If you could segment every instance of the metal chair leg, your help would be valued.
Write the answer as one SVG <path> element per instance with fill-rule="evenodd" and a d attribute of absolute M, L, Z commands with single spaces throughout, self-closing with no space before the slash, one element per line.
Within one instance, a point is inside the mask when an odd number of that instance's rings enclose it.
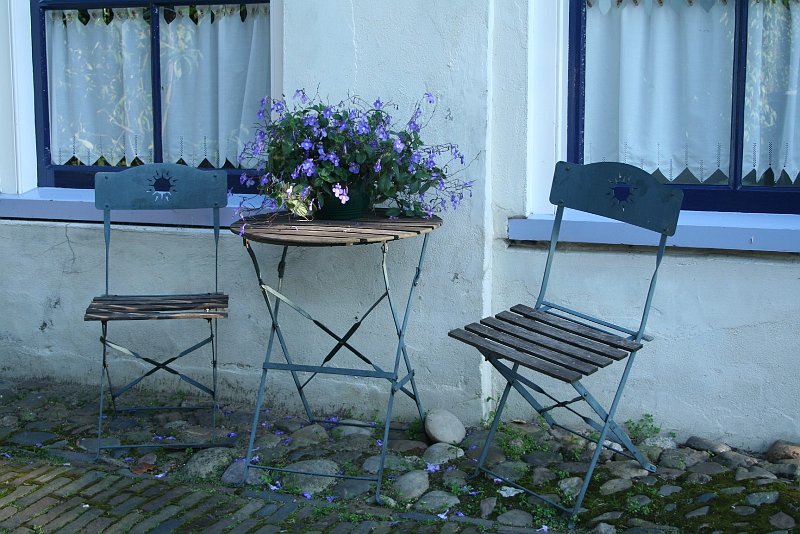
<path fill-rule="evenodd" d="M 507 381 L 507 382 L 499 403 L 496 409 L 495 415 L 492 421 L 488 435 L 484 441 L 484 445 L 473 473 L 472 478 L 477 477 L 480 473 L 488 453 L 489 448 L 492 443 L 500 420 L 511 389 L 513 384 L 511 381 Z M 513 373 L 516 373 L 519 364 L 515 364 L 512 370 Z"/>
<path fill-rule="evenodd" d="M 99 399 L 98 404 L 99 408 L 98 421 L 97 448 L 96 450 L 95 461 L 99 460 L 101 448 L 100 447 L 102 435 L 102 431 L 104 404 L 104 376 L 110 380 L 107 367 L 107 346 L 105 342 L 107 334 L 107 321 L 102 321 L 102 335 L 101 342 L 103 347 L 102 362 L 99 380 Z"/>

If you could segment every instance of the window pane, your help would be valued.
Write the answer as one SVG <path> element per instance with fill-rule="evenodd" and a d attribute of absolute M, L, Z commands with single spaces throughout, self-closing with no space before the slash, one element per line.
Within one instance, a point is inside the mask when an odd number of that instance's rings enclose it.
<path fill-rule="evenodd" d="M 94 165 L 131 165 L 153 161 L 149 23 L 142 8 L 116 9 L 56 10 L 46 12 L 46 32 L 51 161 L 55 164 Z"/>
<path fill-rule="evenodd" d="M 269 21 L 269 4 L 250 5 L 230 4 L 219 6 L 176 7 L 162 12 L 161 29 L 161 59 L 163 138 L 164 161 L 185 163 L 191 166 L 212 167 L 238 166 L 238 157 L 244 141 L 252 137 L 260 100 L 268 94 L 270 84 Z"/>
<path fill-rule="evenodd" d="M 716 0 L 696 1 L 690 4 L 684 0 L 640 1 L 593 0 L 586 8 L 586 36 L 584 162 L 621 161 L 659 172 L 668 180 L 677 183 L 727 184 L 730 152 L 733 47 L 735 2 Z"/>
<path fill-rule="evenodd" d="M 795 1 L 786 2 L 754 1 L 749 4 L 748 19 L 747 65 L 743 159 L 743 185 L 782 186 L 800 186 L 798 175 L 800 171 L 800 114 L 798 107 L 798 71 L 800 67 L 800 5 Z"/>

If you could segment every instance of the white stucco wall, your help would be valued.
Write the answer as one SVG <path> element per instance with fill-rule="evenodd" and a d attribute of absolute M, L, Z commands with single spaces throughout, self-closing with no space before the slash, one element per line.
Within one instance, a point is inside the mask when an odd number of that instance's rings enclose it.
<path fill-rule="evenodd" d="M 540 247 L 509 245 L 505 238 L 507 217 L 524 215 L 543 202 L 535 182 L 546 179 L 563 148 L 564 125 L 558 119 L 565 89 L 555 68 L 557 39 L 546 33 L 559 24 L 558 13 L 524 1 L 372 2 L 368 0 L 286 0 L 283 15 L 283 91 L 290 97 L 299 86 L 335 101 L 349 93 L 392 101 L 408 112 L 425 91 L 432 91 L 440 101 L 437 117 L 426 131 L 426 140 L 458 142 L 467 155 L 481 154 L 468 171 L 477 181 L 473 198 L 456 212 L 444 215 L 445 226 L 431 235 L 428 259 L 415 302 L 407 341 L 425 406 L 449 408 L 469 423 L 476 423 L 488 412 L 482 398 L 497 395 L 496 382 L 476 351 L 445 336 L 447 331 L 517 303 L 536 298 L 546 252 Z M 759 449 L 775 438 L 800 440 L 797 318 L 800 314 L 799 255 L 673 250 L 664 260 L 649 329 L 656 339 L 640 353 L 618 416 L 619 422 L 651 412 L 665 430 L 722 438 L 734 445 Z M 0 220 L 0 369 L 5 377 L 61 377 L 95 386 L 100 364 L 99 324 L 82 321 L 86 304 L 103 289 L 103 228 L 89 224 Z M 284 292 L 342 333 L 381 290 L 379 246 L 290 251 Z M 249 260 L 237 235 L 222 235 L 221 289 L 231 295 L 231 317 L 219 323 L 221 392 L 225 397 L 254 398 L 269 323 Z M 201 279 L 212 280 L 212 241 L 209 231 L 127 227 L 111 239 L 119 278 L 134 292 L 164 286 L 174 290 L 207 290 Z M 589 306 L 589 311 L 616 313 L 620 322 L 636 322 L 630 310 L 641 302 L 653 258 L 640 249 L 571 246 L 558 258 L 560 269 L 552 279 L 552 294 L 568 305 Z M 344 407 L 368 417 L 382 417 L 386 396 L 385 382 L 323 377 L 308 391 L 321 412 Z M 188 324 L 191 336 L 169 321 L 156 324 L 113 325 L 110 337 L 121 342 L 146 329 L 142 353 L 175 353 L 206 333 L 201 324 Z M 284 307 L 284 330 L 297 359 L 314 364 L 333 346 L 331 340 Z M 383 303 L 353 340 L 386 368 L 394 355 L 392 327 Z M 390 244 L 390 268 L 400 296 L 412 277 L 421 239 Z M 299 406 L 287 373 L 273 372 L 267 402 L 296 410 Z M 265 275 L 273 280 L 280 247 L 256 245 Z M 610 396 L 619 368 L 585 383 L 605 399 Z M 414 405 L 402 396 L 395 406 L 400 417 L 411 418 Z M 507 416 L 530 416 L 530 411 L 514 397 Z M 120 371 L 133 377 L 143 368 L 131 363 Z M 152 384 L 156 387 L 174 387 L 168 376 Z"/>

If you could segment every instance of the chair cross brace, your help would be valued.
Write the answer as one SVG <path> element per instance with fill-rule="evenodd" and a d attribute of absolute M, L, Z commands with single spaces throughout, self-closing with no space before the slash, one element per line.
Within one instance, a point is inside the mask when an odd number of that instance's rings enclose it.
<path fill-rule="evenodd" d="M 243 239 L 243 243 L 252 261 L 259 286 L 269 314 L 271 325 L 258 393 L 245 463 L 243 480 L 247 480 L 248 468 L 254 468 L 302 474 L 361 480 L 376 481 L 376 500 L 380 502 L 380 489 L 388 443 L 388 437 L 395 393 L 401 391 L 415 402 L 421 420 L 424 420 L 424 412 L 415 381 L 415 373 L 410 363 L 405 344 L 405 333 L 409 322 L 412 300 L 419 281 L 427 247 L 428 235 L 425 233 L 418 263 L 409 291 L 405 309 L 402 319 L 394 300 L 387 269 L 388 244 L 383 243 L 381 268 L 385 290 L 356 322 L 341 337 L 282 293 L 281 289 L 286 268 L 286 258 L 289 246 L 284 246 L 278 265 L 278 280 L 275 288 L 264 282 L 257 259 L 248 239 Z M 309 473 L 268 466 L 251 465 L 259 414 L 264 400 L 267 373 L 269 369 L 289 371 L 292 377 L 309 421 L 313 423 L 320 420 L 314 416 L 303 390 L 318 374 L 330 374 L 385 379 L 391 383 L 384 428 L 379 467 L 377 474 L 370 477 L 335 474 Z M 320 365 L 303 365 L 294 363 L 279 321 L 279 314 L 281 302 L 290 307 L 333 339 L 337 343 L 326 354 Z M 349 341 L 366 319 L 385 299 L 388 303 L 398 340 L 393 369 L 389 371 L 383 369 L 360 351 L 351 345 Z M 325 367 L 344 347 L 369 367 L 373 370 Z M 276 337 L 286 360 L 285 364 L 271 362 Z M 312 375 L 301 382 L 298 372 L 308 372 Z M 405 374 L 400 375 L 401 360 L 405 365 Z"/>
<path fill-rule="evenodd" d="M 170 364 L 214 341 L 212 335 L 183 351 L 177 355 L 162 362 L 143 356 L 132 350 L 111 341 L 104 337 L 100 338 L 101 343 L 119 352 L 139 359 L 150 364 L 152 368 L 136 379 L 121 387 L 114 390 L 109 381 L 110 392 L 113 402 L 145 378 L 153 374 L 159 370 L 163 370 L 179 377 L 186 382 L 209 395 L 214 396 L 214 391 L 210 388 L 172 368 Z"/>

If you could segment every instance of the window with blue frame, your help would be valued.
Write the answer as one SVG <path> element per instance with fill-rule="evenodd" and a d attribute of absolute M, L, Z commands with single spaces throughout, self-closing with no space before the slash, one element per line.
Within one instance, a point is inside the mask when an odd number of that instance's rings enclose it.
<path fill-rule="evenodd" d="M 642 167 L 685 190 L 684 210 L 780 213 L 800 213 L 800 103 L 797 96 L 800 83 L 800 0 L 582 0 L 570 3 L 570 46 L 569 159 L 576 162 L 621 161 Z"/>
<path fill-rule="evenodd" d="M 201 168 L 230 168 L 230 185 L 239 188 L 239 154 L 245 140 L 251 138 L 261 99 L 270 93 L 270 26 L 268 2 L 227 4 L 204 2 L 183 5 L 150 1 L 94 1 L 33 0 L 32 4 L 39 186 L 92 188 L 94 172 L 155 162 L 173 162 Z"/>

